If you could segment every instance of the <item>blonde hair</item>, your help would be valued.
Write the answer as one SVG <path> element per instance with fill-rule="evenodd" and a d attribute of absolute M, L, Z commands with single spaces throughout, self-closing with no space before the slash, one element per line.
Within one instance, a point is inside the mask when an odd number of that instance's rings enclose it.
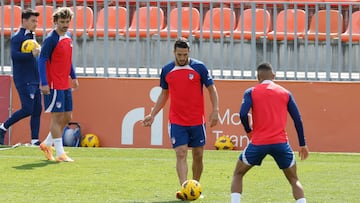
<path fill-rule="evenodd" d="M 59 18 L 64 19 L 69 19 L 71 20 L 73 16 L 73 13 L 71 9 L 67 7 L 60 7 L 53 13 L 52 18 L 53 16 L 53 22 L 57 22 Z"/>

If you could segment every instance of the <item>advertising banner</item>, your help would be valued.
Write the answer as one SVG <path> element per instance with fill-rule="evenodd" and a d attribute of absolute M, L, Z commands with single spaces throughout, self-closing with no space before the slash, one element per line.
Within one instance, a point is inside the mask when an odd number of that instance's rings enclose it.
<path fill-rule="evenodd" d="M 99 137 L 101 147 L 130 148 L 171 148 L 168 132 L 168 120 L 169 100 L 164 108 L 156 117 L 152 127 L 143 127 L 141 121 L 150 112 L 161 90 L 158 78 L 151 79 L 127 78 L 80 78 L 80 88 L 73 92 L 74 111 L 72 121 L 80 123 L 82 134 L 93 133 Z M 359 101 L 360 83 L 340 82 L 312 82 L 276 81 L 292 92 L 296 100 L 303 119 L 306 139 L 311 151 L 326 152 L 360 152 L 360 140 L 357 128 L 358 122 L 357 115 L 360 115 Z M 215 80 L 219 96 L 219 124 L 213 128 L 207 127 L 207 140 L 206 149 L 215 149 L 214 144 L 216 138 L 222 135 L 229 135 L 233 140 L 238 151 L 244 149 L 249 141 L 243 129 L 238 115 L 244 91 L 258 82 L 254 80 Z M 30 139 L 28 121 L 22 121 L 13 127 L 12 143 L 23 142 L 29 142 Z M 298 145 L 298 140 L 292 121 L 289 115 L 287 130 L 290 142 L 296 152 Z M 45 138 L 48 133 L 50 117 L 47 113 L 43 113 L 42 117 L 40 138 Z M 207 118 L 210 111 L 210 101 L 208 91 L 204 88 Z M 20 106 L 17 95 L 13 93 L 14 97 L 13 103 L 14 109 Z"/>

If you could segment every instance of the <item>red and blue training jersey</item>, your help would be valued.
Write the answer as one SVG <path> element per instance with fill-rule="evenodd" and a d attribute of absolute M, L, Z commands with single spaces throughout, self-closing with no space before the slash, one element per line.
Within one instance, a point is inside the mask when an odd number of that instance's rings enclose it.
<path fill-rule="evenodd" d="M 46 38 L 43 43 L 43 44 L 39 59 L 39 72 L 42 86 L 48 85 L 52 89 L 65 90 L 70 88 L 69 77 L 70 75 L 72 79 L 76 78 L 75 72 L 73 68 L 72 61 L 72 39 L 68 33 L 61 37 L 54 29 Z"/>
<path fill-rule="evenodd" d="M 203 62 L 191 58 L 189 64 L 184 66 L 176 66 L 174 62 L 169 63 L 162 68 L 160 79 L 160 86 L 164 89 L 168 89 L 170 96 L 170 108 L 169 119 L 170 123 L 185 126 L 192 126 L 204 124 L 205 122 L 203 87 L 204 84 L 207 87 L 214 84 L 213 80 Z"/>
<path fill-rule="evenodd" d="M 291 93 L 281 86 L 269 80 L 265 80 L 260 84 L 258 84 L 252 88 L 247 89 L 244 94 L 243 102 L 240 109 L 240 118 L 245 130 L 247 133 L 252 132 L 251 143 L 257 145 L 284 143 L 288 142 L 288 139 L 286 131 L 287 116 L 288 112 L 293 120 L 298 135 L 299 145 L 304 146 L 306 145 L 304 135 L 302 119 L 295 101 Z M 252 118 L 253 124 L 250 128 L 248 114 L 251 108 L 252 112 Z"/>

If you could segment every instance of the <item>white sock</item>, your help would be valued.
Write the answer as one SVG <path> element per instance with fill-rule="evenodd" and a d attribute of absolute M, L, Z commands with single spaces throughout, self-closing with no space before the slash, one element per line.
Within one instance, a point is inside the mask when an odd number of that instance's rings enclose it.
<path fill-rule="evenodd" d="M 31 142 L 32 146 L 33 145 L 40 140 L 36 139 L 32 139 Z"/>
<path fill-rule="evenodd" d="M 63 138 L 57 138 L 53 139 L 56 152 L 56 155 L 57 157 L 63 154 L 64 152 L 63 144 L 62 139 Z"/>
<path fill-rule="evenodd" d="M 240 193 L 231 193 L 231 203 L 240 203 L 241 195 Z"/>
<path fill-rule="evenodd" d="M 306 203 L 306 199 L 304 198 L 299 198 L 301 199 L 297 199 L 296 202 L 297 203 Z"/>
<path fill-rule="evenodd" d="M 4 127 L 4 123 L 3 122 L 0 126 L 1 129 L 5 131 L 6 131 L 8 130 Z"/>
<path fill-rule="evenodd" d="M 46 146 L 52 146 L 53 144 L 53 139 L 51 133 L 52 132 L 49 132 L 47 137 L 45 138 L 44 142 Z"/>

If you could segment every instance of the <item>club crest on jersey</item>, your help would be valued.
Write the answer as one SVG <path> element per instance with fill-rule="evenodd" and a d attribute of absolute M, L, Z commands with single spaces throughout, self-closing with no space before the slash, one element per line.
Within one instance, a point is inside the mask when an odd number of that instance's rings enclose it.
<path fill-rule="evenodd" d="M 61 108 L 62 104 L 61 102 L 56 102 L 56 108 Z"/>
<path fill-rule="evenodd" d="M 35 98 L 35 94 L 30 94 L 30 98 L 33 99 Z"/>
<path fill-rule="evenodd" d="M 190 73 L 188 76 L 190 80 L 193 80 L 194 78 L 194 74 Z"/>

